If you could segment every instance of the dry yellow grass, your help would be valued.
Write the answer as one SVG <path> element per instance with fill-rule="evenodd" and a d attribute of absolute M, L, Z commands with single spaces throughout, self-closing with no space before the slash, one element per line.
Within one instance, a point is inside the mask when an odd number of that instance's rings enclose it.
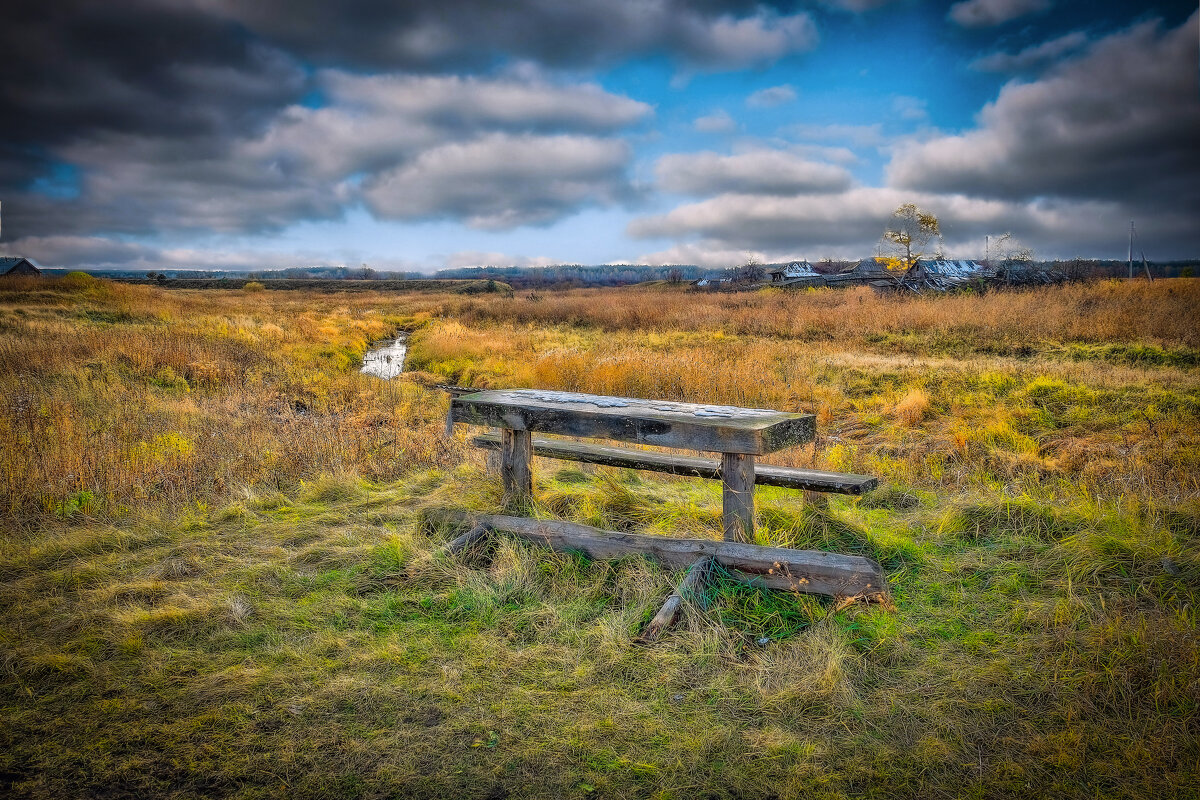
<path fill-rule="evenodd" d="M 943 346 L 995 352 L 1028 352 L 1054 342 L 1110 343 L 1137 342 L 1200 348 L 1200 330 L 1192 323 L 1200 301 L 1200 285 L 1190 280 L 1161 280 L 1153 283 L 1120 281 L 945 296 L 881 296 L 866 288 L 719 294 L 633 288 L 612 290 L 583 290 L 508 299 L 486 297 L 454 298 L 441 307 L 462 321 L 502 320 L 520 323 L 586 325 L 608 330 L 710 331 L 816 341 L 854 341 L 886 335 L 924 334 L 937 337 Z"/>
<path fill-rule="evenodd" d="M 467 324 L 447 319 L 420 330 L 411 342 L 410 359 L 420 367 L 473 386 L 529 386 L 617 395 L 772 408 L 817 414 L 819 438 L 813 447 L 770 455 L 768 462 L 875 474 L 888 481 L 958 492 L 972 487 L 1001 485 L 1014 492 L 1138 494 L 1172 500 L 1196 496 L 1200 489 L 1195 453 L 1200 452 L 1198 377 L 1194 368 L 1165 365 L 1151 368 L 1066 357 L 1062 343 L 1054 343 L 1042 354 L 1023 357 L 986 355 L 957 359 L 907 353 L 865 351 L 859 342 L 804 342 L 764 336 L 731 336 L 722 331 L 640 332 L 598 331 L 577 326 L 544 326 L 498 321 Z M 913 339 L 909 349 L 936 349 L 936 341 Z"/>
<path fill-rule="evenodd" d="M 240 485 L 285 487 L 320 473 L 353 471 L 388 478 L 413 468 L 453 461 L 453 445 L 436 435 L 439 397 L 410 382 L 384 382 L 358 373 L 357 366 L 368 342 L 428 318 L 410 303 L 381 304 L 378 296 L 296 295 L 260 292 L 171 293 L 154 288 L 75 279 L 6 282 L 0 285 L 0 445 L 6 454 L 0 466 L 0 513 L 12 520 L 76 513 L 110 515 L 149 505 L 175 507 L 225 496 Z"/>
<path fill-rule="evenodd" d="M 930 410 L 931 404 L 929 396 L 923 389 L 915 388 L 909 390 L 895 406 L 894 415 L 902 423 L 910 427 L 916 426 L 925 419 Z"/>
<path fill-rule="evenodd" d="M 698 296 L 635 289 L 546 295 L 543 300 L 388 294 L 173 293 L 71 279 L 0 284 L 0 427 L 6 531 L 0 543 L 0 790 L 17 796 L 562 797 L 1157 797 L 1184 796 L 1199 782 L 1197 609 L 1200 381 L 1191 319 L 1197 293 L 1182 281 L 963 297 L 879 299 L 863 292 Z M 870 555 L 886 567 L 896 611 L 721 584 L 654 648 L 631 643 L 676 579 L 647 561 L 591 562 L 500 539 L 494 551 L 452 561 L 437 554 L 450 531 L 429 529 L 436 508 L 496 510 L 501 491 L 462 444 L 440 438 L 445 399 L 412 379 L 384 384 L 356 373 L 367 340 L 413 325 L 412 360 L 434 378 L 814 410 L 821 439 L 771 460 L 879 474 L 888 485 L 868 497 L 811 504 L 783 489 L 758 492 L 759 537 L 770 544 Z M 609 528 L 719 537 L 719 485 L 538 463 L 536 512 Z M 1110 311 L 1129 328 L 1108 329 Z"/>

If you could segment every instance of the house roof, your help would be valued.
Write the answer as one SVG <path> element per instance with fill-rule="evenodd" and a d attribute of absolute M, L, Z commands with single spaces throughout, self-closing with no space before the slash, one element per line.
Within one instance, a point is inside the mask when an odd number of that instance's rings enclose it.
<path fill-rule="evenodd" d="M 783 266 L 770 270 L 771 275 L 780 274 L 792 276 L 817 276 L 818 274 L 809 262 L 805 261 L 795 261 Z"/>
<path fill-rule="evenodd" d="M 15 256 L 0 256 L 0 275 L 12 273 L 31 273 L 36 274 L 40 273 L 40 269 L 27 258 Z"/>
<path fill-rule="evenodd" d="M 927 273 L 942 275 L 949 277 L 964 278 L 970 277 L 982 271 L 985 267 L 977 262 L 969 260 L 921 259 L 920 264 Z"/>

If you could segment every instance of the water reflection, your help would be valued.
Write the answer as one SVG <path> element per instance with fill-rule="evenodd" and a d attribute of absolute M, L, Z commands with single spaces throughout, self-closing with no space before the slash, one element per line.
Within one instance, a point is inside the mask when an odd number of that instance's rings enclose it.
<path fill-rule="evenodd" d="M 390 379 L 402 373 L 406 351 L 406 336 L 402 335 L 393 340 L 389 340 L 378 343 L 372 349 L 365 353 L 361 372 L 385 379 Z"/>

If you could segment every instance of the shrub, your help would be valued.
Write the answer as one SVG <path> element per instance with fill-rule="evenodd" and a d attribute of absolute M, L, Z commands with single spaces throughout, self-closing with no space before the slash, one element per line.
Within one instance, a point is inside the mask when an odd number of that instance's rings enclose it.
<path fill-rule="evenodd" d="M 902 398 L 895 408 L 896 419 L 904 424 L 910 426 L 915 426 L 925 419 L 928 414 L 930 406 L 930 399 L 928 395 L 923 389 L 913 388 Z"/>

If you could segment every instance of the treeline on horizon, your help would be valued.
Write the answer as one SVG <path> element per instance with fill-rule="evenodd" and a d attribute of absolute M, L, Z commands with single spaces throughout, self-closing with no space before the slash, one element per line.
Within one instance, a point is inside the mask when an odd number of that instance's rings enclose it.
<path fill-rule="evenodd" d="M 97 271 L 103 276 L 120 279 L 168 279 L 313 280 L 426 280 L 435 279 L 458 280 L 494 280 L 511 285 L 514 289 L 603 287 L 628 285 L 652 281 L 691 282 L 704 278 L 733 277 L 741 267 L 706 268 L 695 265 L 586 265 L 572 264 L 544 266 L 477 266 L 440 269 L 431 274 L 414 271 L 381 271 L 370 267 L 318 266 L 252 271 L 182 269 L 146 272 L 135 270 Z M 1076 258 L 1076 259 L 1032 262 L 1031 266 L 1053 270 L 1077 279 L 1098 279 L 1128 276 L 1128 266 L 1126 261 Z M 1200 275 L 1200 261 L 1193 259 L 1149 263 L 1153 277 L 1191 277 Z M 811 263 L 817 272 L 824 274 L 836 273 L 855 265 L 858 261 L 826 259 Z M 786 266 L 789 262 L 761 264 L 765 272 Z M 1134 275 L 1143 275 L 1141 264 L 1134 263 Z M 45 269 L 48 274 L 67 273 L 66 269 Z"/>

